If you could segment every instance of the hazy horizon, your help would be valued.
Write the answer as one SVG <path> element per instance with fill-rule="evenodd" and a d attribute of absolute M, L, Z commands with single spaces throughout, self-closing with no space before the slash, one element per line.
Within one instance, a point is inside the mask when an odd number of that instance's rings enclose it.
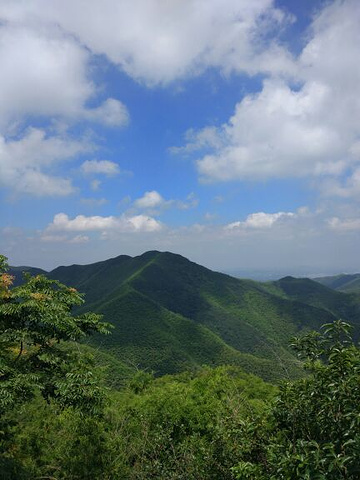
<path fill-rule="evenodd" d="M 302 277 L 315 279 L 317 278 L 342 274 L 355 274 L 360 272 L 353 270 L 348 270 L 334 271 L 330 269 L 320 271 L 313 268 L 313 266 L 302 266 L 282 268 L 265 269 L 257 268 L 249 268 L 245 269 L 241 268 L 232 268 L 224 269 L 218 268 L 213 268 L 209 265 L 203 265 L 203 266 L 228 275 L 238 278 L 250 279 L 258 281 L 270 281 L 277 280 L 286 276 Z M 24 267 L 40 268 L 47 272 L 51 271 L 58 267 L 64 267 L 75 265 L 73 264 L 79 265 L 79 262 L 68 264 L 58 264 L 51 268 L 42 267 L 38 265 L 11 265 L 11 267 L 18 268 Z M 104 261 L 112 259 L 117 257 L 107 257 L 97 261 Z M 87 265 L 94 262 L 90 262 L 88 263 L 80 263 L 80 265 Z M 198 263 L 194 259 L 188 258 L 191 261 Z M 139 255 L 129 255 L 131 258 Z M 147 252 L 143 252 L 138 256 L 140 256 Z M 177 252 L 169 252 L 172 253 L 177 254 Z"/>

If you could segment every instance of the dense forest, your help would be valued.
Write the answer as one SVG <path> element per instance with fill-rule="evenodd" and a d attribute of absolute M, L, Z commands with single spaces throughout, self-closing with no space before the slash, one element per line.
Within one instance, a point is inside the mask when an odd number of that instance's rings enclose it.
<path fill-rule="evenodd" d="M 360 351 L 352 339 L 352 332 L 357 338 L 355 297 L 336 292 L 332 296 L 326 287 L 289 278 L 266 285 L 236 280 L 187 265 L 181 258 L 170 257 L 177 286 L 166 276 L 165 257 L 153 254 L 136 260 L 137 266 L 128 259 L 117 260 L 126 276 L 118 288 L 108 292 L 102 313 L 99 307 L 109 283 L 111 269 L 104 278 L 103 264 L 91 276 L 78 267 L 79 279 L 72 273 L 72 279 L 50 277 L 38 272 L 16 286 L 5 257 L 1 257 L 0 286 L 0 470 L 2 479 L 102 479 L 106 480 L 165 479 L 244 479 L 267 480 L 290 479 L 358 479 L 360 475 Z M 153 319 L 159 313 L 158 324 L 151 323 L 151 337 L 157 341 L 162 358 L 156 358 L 149 345 L 144 345 L 117 340 L 132 334 L 122 318 L 127 315 L 134 320 L 136 303 Z M 170 341 L 178 348 L 175 362 L 165 372 Z M 236 319 L 239 312 L 246 320 L 241 335 L 230 342 L 237 327 Z M 266 339 L 266 348 L 248 343 L 255 328 L 261 338 Z M 143 319 L 133 327 L 143 342 L 147 333 Z M 275 361 L 269 351 L 274 351 L 282 370 L 282 375 L 274 375 Z M 80 291 L 82 281 L 90 301 L 86 307 Z M 109 314 L 122 305 L 124 310 L 116 315 L 114 325 Z M 275 338 L 287 322 L 288 326 L 280 339 Z M 288 349 L 286 335 L 295 334 Z M 249 302 L 258 305 L 258 311 L 251 312 Z M 269 307 L 269 322 L 261 320 Z M 193 285 L 183 282 L 186 272 Z M 219 310 L 225 320 L 221 323 L 217 319 Z M 164 338 L 164 324 L 169 335 Z M 150 365 L 144 369 L 146 357 Z M 311 321 L 311 314 L 319 316 Z"/>
<path fill-rule="evenodd" d="M 216 367 L 226 364 L 237 366 L 272 383 L 277 383 L 283 379 L 302 377 L 303 372 L 301 362 L 289 345 L 292 337 L 313 329 L 317 330 L 325 323 L 330 323 L 340 318 L 354 326 L 353 334 L 356 341 L 360 336 L 360 303 L 357 294 L 338 292 L 309 279 L 286 277 L 275 282 L 257 282 L 245 279 L 237 279 L 224 274 L 212 271 L 179 255 L 168 252 L 150 251 L 136 257 L 123 255 L 103 261 L 87 265 L 72 265 L 45 272 L 38 269 L 28 269 L 32 275 L 44 274 L 49 278 L 70 286 L 85 294 L 86 303 L 74 306 L 74 312 L 79 315 L 90 311 L 103 315 L 103 320 L 113 325 L 112 335 L 93 335 L 86 341 L 91 346 L 96 346 L 99 357 L 110 354 L 117 362 L 116 370 L 122 369 L 125 373 L 132 366 L 156 372 L 156 376 L 196 370 L 204 365 Z M 22 268 L 8 270 L 16 284 L 20 285 Z"/>

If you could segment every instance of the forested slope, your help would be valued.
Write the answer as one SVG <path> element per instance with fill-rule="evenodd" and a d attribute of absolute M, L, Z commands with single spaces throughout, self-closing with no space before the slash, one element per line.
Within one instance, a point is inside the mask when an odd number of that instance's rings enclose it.
<path fill-rule="evenodd" d="M 293 279 L 289 277 L 270 284 L 238 279 L 213 271 L 189 261 L 182 256 L 166 252 L 151 251 L 137 257 L 121 256 L 91 265 L 60 267 L 47 274 L 52 278 L 73 286 L 86 295 L 86 306 L 82 308 L 100 313 L 115 326 L 111 337 L 93 339 L 103 348 L 112 352 L 117 358 L 143 368 L 150 368 L 158 374 L 172 373 L 205 365 L 233 364 L 242 366 L 245 370 L 259 375 L 268 380 L 300 375 L 299 362 L 288 348 L 290 338 L 302 329 L 316 329 L 340 316 L 358 326 L 359 307 L 352 297 L 336 292 L 308 279 Z"/>

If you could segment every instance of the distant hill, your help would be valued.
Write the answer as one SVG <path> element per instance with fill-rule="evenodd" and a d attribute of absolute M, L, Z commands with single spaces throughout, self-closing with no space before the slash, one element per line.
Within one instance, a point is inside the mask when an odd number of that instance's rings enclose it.
<path fill-rule="evenodd" d="M 293 377 L 301 374 L 301 365 L 288 347 L 290 337 L 305 329 L 317 329 L 323 324 L 341 317 L 353 323 L 358 333 L 360 323 L 358 302 L 352 296 L 334 291 L 311 280 L 286 277 L 278 281 L 266 283 L 237 279 L 227 275 L 214 272 L 173 253 L 152 251 L 136 257 L 122 256 L 89 265 L 76 265 L 56 268 L 47 275 L 75 288 L 86 294 L 86 304 L 80 310 L 91 310 L 103 314 L 105 319 L 115 325 L 112 335 L 94 338 L 92 342 L 115 355 L 117 359 L 128 364 L 150 369 L 159 374 L 172 373 L 187 369 L 193 369 L 205 364 L 209 365 L 232 364 L 241 366 L 247 371 L 273 381 L 285 377 Z"/>
<path fill-rule="evenodd" d="M 323 285 L 338 291 L 349 293 L 360 293 L 360 272 L 355 274 L 341 274 L 333 276 L 327 276 L 313 279 L 315 280 Z"/>
<path fill-rule="evenodd" d="M 344 294 L 336 291 L 317 282 L 306 278 L 296 278 L 287 276 L 271 284 L 278 290 L 279 294 L 285 294 L 286 298 L 302 302 L 330 312 L 336 317 L 345 319 L 356 326 L 359 321 L 359 312 L 357 306 L 359 302 L 357 298 L 351 295 L 344 296 Z"/>
<path fill-rule="evenodd" d="M 23 273 L 28 273 L 33 276 L 41 274 L 45 274 L 49 273 L 42 269 L 34 267 L 24 266 L 18 266 L 14 267 L 10 267 L 7 273 L 8 273 L 14 277 L 14 281 L 12 285 L 17 286 L 22 283 L 23 279 Z"/>

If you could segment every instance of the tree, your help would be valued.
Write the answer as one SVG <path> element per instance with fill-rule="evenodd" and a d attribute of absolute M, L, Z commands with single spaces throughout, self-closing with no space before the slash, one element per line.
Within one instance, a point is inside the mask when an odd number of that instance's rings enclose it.
<path fill-rule="evenodd" d="M 234 470 L 237 479 L 279 480 L 283 479 L 324 480 L 359 479 L 360 474 L 360 350 L 351 342 L 350 325 L 339 320 L 331 324 L 324 325 L 322 333 L 312 332 L 293 341 L 293 347 L 305 361 L 305 367 L 310 374 L 306 378 L 293 382 L 289 382 L 283 385 L 268 422 L 267 434 L 263 436 L 262 461 L 257 462 L 254 456 L 240 463 Z"/>
<path fill-rule="evenodd" d="M 52 397 L 63 406 L 71 405 L 87 412 L 95 413 L 101 408 L 103 400 L 103 391 L 94 378 L 93 372 L 87 361 L 73 349 L 63 348 L 66 343 L 78 340 L 95 332 L 108 333 L 110 325 L 101 321 L 101 316 L 91 313 L 76 316 L 72 314 L 72 308 L 83 303 L 83 297 L 76 289 L 68 287 L 43 275 L 32 277 L 27 274 L 25 284 L 12 289 L 13 277 L 7 273 L 7 258 L 0 254 L 0 414 L 4 413 L 18 404 L 27 401 L 39 391 L 48 402 Z"/>

